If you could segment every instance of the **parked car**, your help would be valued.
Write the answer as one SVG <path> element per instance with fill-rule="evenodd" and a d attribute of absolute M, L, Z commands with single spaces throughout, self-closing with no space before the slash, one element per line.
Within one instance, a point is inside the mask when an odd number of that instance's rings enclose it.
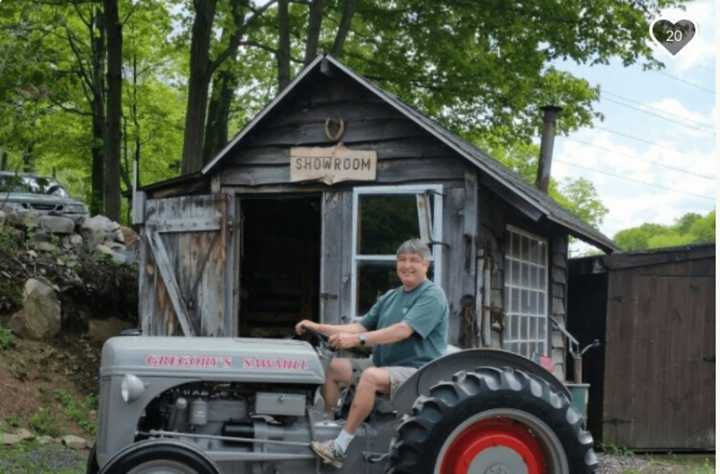
<path fill-rule="evenodd" d="M 76 221 L 89 216 L 88 208 L 84 203 L 78 200 L 71 198 L 66 190 L 56 179 L 32 174 L 0 171 L 0 209 L 5 208 L 19 213 L 32 212 L 69 217 Z"/>

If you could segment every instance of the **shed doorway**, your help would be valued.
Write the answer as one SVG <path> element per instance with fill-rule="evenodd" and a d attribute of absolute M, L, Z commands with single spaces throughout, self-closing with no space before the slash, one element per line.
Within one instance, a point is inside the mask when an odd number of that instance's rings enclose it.
<path fill-rule="evenodd" d="M 294 325 L 302 319 L 319 320 L 320 261 L 321 249 L 321 195 L 297 197 L 293 196 L 249 198 L 241 198 L 241 207 L 243 215 L 242 255 L 240 263 L 240 302 L 238 335 L 242 337 L 287 337 L 293 334 Z"/>

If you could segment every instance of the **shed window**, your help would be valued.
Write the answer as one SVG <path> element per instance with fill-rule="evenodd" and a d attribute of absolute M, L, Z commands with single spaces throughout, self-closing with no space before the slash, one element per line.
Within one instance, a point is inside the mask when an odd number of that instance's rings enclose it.
<path fill-rule="evenodd" d="M 506 325 L 502 344 L 505 349 L 533 359 L 541 355 L 547 355 L 548 325 L 548 286 L 547 241 L 541 238 L 512 227 L 508 227 L 505 260 L 505 301 Z"/>
<path fill-rule="evenodd" d="M 415 186 L 369 187 L 355 188 L 353 195 L 352 290 L 352 317 L 363 316 L 384 292 L 401 284 L 395 272 L 396 251 L 401 243 L 411 238 L 420 238 L 426 241 L 440 242 L 442 237 L 442 186 L 438 185 Z M 441 245 L 431 245 L 432 253 L 432 263 L 428 276 L 432 281 L 441 282 Z"/>

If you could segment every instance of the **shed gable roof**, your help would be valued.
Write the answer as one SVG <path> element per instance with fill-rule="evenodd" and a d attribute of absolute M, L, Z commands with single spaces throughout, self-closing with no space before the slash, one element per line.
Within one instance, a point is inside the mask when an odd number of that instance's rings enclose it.
<path fill-rule="evenodd" d="M 556 203 L 551 197 L 532 186 L 513 171 L 509 169 L 480 149 L 449 131 L 436 122 L 422 114 L 392 94 L 385 91 L 354 72 L 331 56 L 319 56 L 298 74 L 295 79 L 241 130 L 201 171 L 204 176 L 211 173 L 229 152 L 234 148 L 310 74 L 310 72 L 329 63 L 355 81 L 471 163 L 492 179 L 535 210 L 541 216 L 567 229 L 570 234 L 608 251 L 616 250 L 614 243 L 603 234 L 582 221 Z"/>

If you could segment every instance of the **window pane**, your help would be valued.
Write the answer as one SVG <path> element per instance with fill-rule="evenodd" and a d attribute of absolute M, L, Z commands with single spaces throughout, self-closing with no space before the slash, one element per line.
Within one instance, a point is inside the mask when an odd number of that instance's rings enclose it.
<path fill-rule="evenodd" d="M 544 265 L 546 264 L 545 260 L 546 254 L 546 247 L 544 242 L 539 242 L 539 259 L 538 263 L 542 264 L 540 265 Z"/>
<path fill-rule="evenodd" d="M 528 338 L 528 318 L 524 317 L 522 317 L 520 321 L 520 331 L 519 338 L 525 340 Z"/>
<path fill-rule="evenodd" d="M 545 315 L 547 311 L 545 300 L 545 295 L 546 294 L 543 293 L 539 294 L 539 310 L 540 314 Z"/>
<path fill-rule="evenodd" d="M 529 339 L 534 340 L 538 339 L 537 338 L 537 319 L 533 317 L 534 318 L 530 318 Z"/>
<path fill-rule="evenodd" d="M 405 195 L 359 195 L 358 253 L 362 255 L 394 255 L 400 244 L 408 239 L 419 237 L 418 213 L 415 193 Z"/>
<path fill-rule="evenodd" d="M 520 238 L 519 236 L 511 232 L 510 236 L 512 244 L 511 247 L 511 256 L 516 257 L 518 257 L 520 253 L 520 241 L 519 243 Z"/>
<path fill-rule="evenodd" d="M 540 320 L 538 336 L 538 339 L 544 342 L 546 338 L 546 334 L 547 320 L 543 318 L 543 319 Z"/>
<path fill-rule="evenodd" d="M 530 313 L 530 304 L 529 300 L 530 298 L 529 291 L 523 289 L 522 294 L 522 306 L 521 311 L 524 315 Z"/>
<path fill-rule="evenodd" d="M 512 295 L 512 301 L 511 310 L 514 314 L 520 311 L 520 291 L 517 289 L 511 289 Z"/>
<path fill-rule="evenodd" d="M 532 288 L 537 288 L 538 284 L 538 278 L 539 268 L 534 266 L 533 266 L 529 268 L 530 276 L 530 282 L 529 287 Z"/>
<path fill-rule="evenodd" d="M 530 261 L 534 263 L 538 263 L 539 262 L 538 249 L 538 242 L 535 240 L 531 240 L 530 243 L 530 250 L 529 257 Z"/>
<path fill-rule="evenodd" d="M 540 270 L 539 268 L 539 277 L 538 281 L 539 289 L 543 290 L 544 292 L 546 289 L 546 270 L 545 268 L 541 268 Z"/>
<path fill-rule="evenodd" d="M 366 314 L 379 297 L 388 290 L 401 284 L 397 276 L 395 268 L 395 262 L 359 262 L 357 271 L 358 283 L 357 314 L 358 316 Z"/>
<path fill-rule="evenodd" d="M 519 351 L 518 351 L 521 355 L 528 356 L 528 344 L 526 343 L 521 343 L 519 346 Z"/>
<path fill-rule="evenodd" d="M 520 255 L 521 259 L 526 261 L 528 260 L 529 248 L 529 241 L 527 238 L 521 237 L 521 253 Z"/>
<path fill-rule="evenodd" d="M 529 268 L 527 264 L 521 264 L 521 275 L 522 273 L 520 284 L 524 287 L 528 287 L 530 284 Z"/>

